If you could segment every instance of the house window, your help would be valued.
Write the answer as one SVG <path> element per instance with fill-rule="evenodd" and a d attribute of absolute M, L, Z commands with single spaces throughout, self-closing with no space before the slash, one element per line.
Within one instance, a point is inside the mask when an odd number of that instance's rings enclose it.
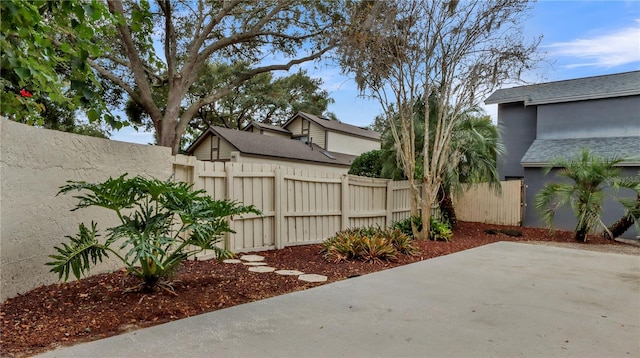
<path fill-rule="evenodd" d="M 301 135 L 299 136 L 294 136 L 293 139 L 296 139 L 301 141 L 305 143 L 308 143 L 309 139 L 308 135 Z"/>
<path fill-rule="evenodd" d="M 217 160 L 221 159 L 219 157 L 219 155 L 220 137 L 212 137 L 211 142 L 211 161 Z"/>
<path fill-rule="evenodd" d="M 310 132 L 310 121 L 306 120 L 303 120 L 302 123 L 302 135 L 306 135 L 305 134 L 308 136 Z"/>

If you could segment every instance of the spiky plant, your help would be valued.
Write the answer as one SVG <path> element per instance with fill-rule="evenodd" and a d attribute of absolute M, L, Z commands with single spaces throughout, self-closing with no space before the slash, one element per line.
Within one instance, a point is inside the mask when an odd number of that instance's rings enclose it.
<path fill-rule="evenodd" d="M 90 270 L 91 266 L 112 254 L 124 263 L 128 270 L 143 281 L 142 290 L 152 291 L 161 279 L 166 278 L 184 260 L 204 250 L 213 250 L 219 258 L 229 257 L 233 254 L 218 246 L 223 234 L 233 232 L 227 220 L 229 216 L 247 213 L 261 214 L 256 208 L 229 201 L 214 200 L 203 191 L 192 191 L 190 184 L 139 177 L 127 178 L 125 174 L 115 179 L 110 178 L 104 182 L 95 184 L 78 181 L 70 181 L 60 189 L 59 195 L 77 191 L 82 193 L 73 197 L 80 201 L 72 211 L 91 206 L 101 207 L 114 211 L 121 224 L 109 229 L 104 243 L 99 242 L 95 222 L 90 228 L 80 223 L 80 233 L 75 237 L 69 237 L 70 243 L 55 247 L 58 254 L 49 256 L 55 261 L 48 262 L 52 272 L 58 273 L 60 279 L 68 280 L 70 273 L 79 278 Z M 113 247 L 116 241 L 122 242 L 118 248 Z"/>

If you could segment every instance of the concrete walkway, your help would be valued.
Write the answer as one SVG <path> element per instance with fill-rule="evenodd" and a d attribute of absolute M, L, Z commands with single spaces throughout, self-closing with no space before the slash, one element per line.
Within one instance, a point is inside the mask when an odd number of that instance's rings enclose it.
<path fill-rule="evenodd" d="M 206 314 L 46 353 L 42 357 L 373 357 L 640 357 L 640 257 L 502 242 L 381 272 Z"/>

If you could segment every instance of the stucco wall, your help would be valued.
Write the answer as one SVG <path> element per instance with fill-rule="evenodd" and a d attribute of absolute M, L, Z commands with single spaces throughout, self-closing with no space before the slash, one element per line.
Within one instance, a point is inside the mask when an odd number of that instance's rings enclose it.
<path fill-rule="evenodd" d="M 534 227 L 546 227 L 540 216 L 535 209 L 535 196 L 542 188 L 546 182 L 556 182 L 560 181 L 556 176 L 557 170 L 555 169 L 545 176 L 541 168 L 525 168 L 526 200 L 525 216 L 523 226 Z M 564 207 L 557 211 L 554 221 L 555 229 L 574 230 L 577 221 L 573 213 L 569 207 Z M 624 211 L 621 205 L 612 199 L 606 201 L 604 208 L 603 221 L 608 227 L 617 220 L 622 217 Z M 637 175 L 640 168 L 636 167 L 622 168 L 622 176 L 632 176 Z M 617 197 L 635 197 L 632 191 L 626 190 L 622 190 L 614 194 Z M 639 234 L 633 226 L 622 236 L 626 238 L 634 238 Z"/>
<path fill-rule="evenodd" d="M 371 150 L 380 149 L 381 145 L 380 141 L 370 140 L 365 138 L 357 137 L 336 132 L 328 131 L 327 134 L 327 145 L 326 149 L 329 151 L 355 155 L 360 155 Z"/>
<path fill-rule="evenodd" d="M 614 98 L 543 105 L 538 105 L 537 139 L 543 139 L 583 138 L 598 137 L 640 136 L 640 95 Z"/>
<path fill-rule="evenodd" d="M 231 162 L 248 163 L 271 164 L 289 167 L 296 169 L 314 171 L 330 172 L 342 174 L 347 174 L 350 167 L 336 166 L 328 164 L 319 163 L 315 164 L 304 163 L 293 160 L 280 159 L 268 157 L 269 158 L 263 157 L 246 155 L 238 152 L 233 152 Z"/>
<path fill-rule="evenodd" d="M 70 195 L 56 196 L 59 188 L 69 180 L 82 180 L 90 182 L 97 182 L 126 173 L 168 179 L 172 173 L 170 148 L 131 144 L 37 128 L 0 119 L 0 301 L 38 286 L 57 282 L 57 275 L 49 272 L 49 267 L 44 264 L 50 260 L 48 256 L 55 253 L 53 247 L 66 240 L 65 235 L 76 236 L 79 222 L 90 224 L 93 219 L 99 224 L 100 230 L 118 223 L 115 215 L 105 209 L 89 208 L 69 212 L 78 201 Z M 99 266 L 93 273 L 117 268 L 115 262 Z"/>
<path fill-rule="evenodd" d="M 500 176 L 500 180 L 504 180 L 508 177 L 524 177 L 524 170 L 520 163 L 522 158 L 532 143 L 536 138 L 536 106 L 524 107 L 523 103 L 511 103 L 498 105 L 498 124 L 501 129 L 501 136 L 507 152 L 506 155 L 500 157 L 498 161 L 498 172 Z"/>

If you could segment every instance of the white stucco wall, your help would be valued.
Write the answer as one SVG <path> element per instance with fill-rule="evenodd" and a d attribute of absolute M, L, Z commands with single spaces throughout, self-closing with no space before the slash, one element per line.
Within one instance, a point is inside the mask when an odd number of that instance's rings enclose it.
<path fill-rule="evenodd" d="M 326 149 L 329 151 L 355 155 L 360 155 L 371 150 L 380 149 L 381 145 L 380 141 L 373 140 L 335 132 L 331 131 L 328 131 L 327 136 L 327 145 Z"/>
<path fill-rule="evenodd" d="M 70 194 L 56 196 L 60 187 L 68 180 L 83 180 L 89 182 L 99 182 L 122 174 L 150 176 L 166 180 L 172 175 L 171 154 L 170 148 L 132 144 L 36 128 L 6 120 L 0 118 L 0 302 L 38 286 L 57 282 L 58 278 L 45 263 L 51 260 L 48 255 L 55 254 L 54 246 L 67 241 L 65 235 L 76 236 L 79 223 L 84 222 L 89 225 L 93 219 L 99 224 L 98 228 L 103 229 L 114 225 L 118 222 L 116 216 L 106 209 L 87 208 L 69 212 L 77 202 Z M 119 267 L 114 262 L 100 266 L 90 273 L 102 272 Z"/>

